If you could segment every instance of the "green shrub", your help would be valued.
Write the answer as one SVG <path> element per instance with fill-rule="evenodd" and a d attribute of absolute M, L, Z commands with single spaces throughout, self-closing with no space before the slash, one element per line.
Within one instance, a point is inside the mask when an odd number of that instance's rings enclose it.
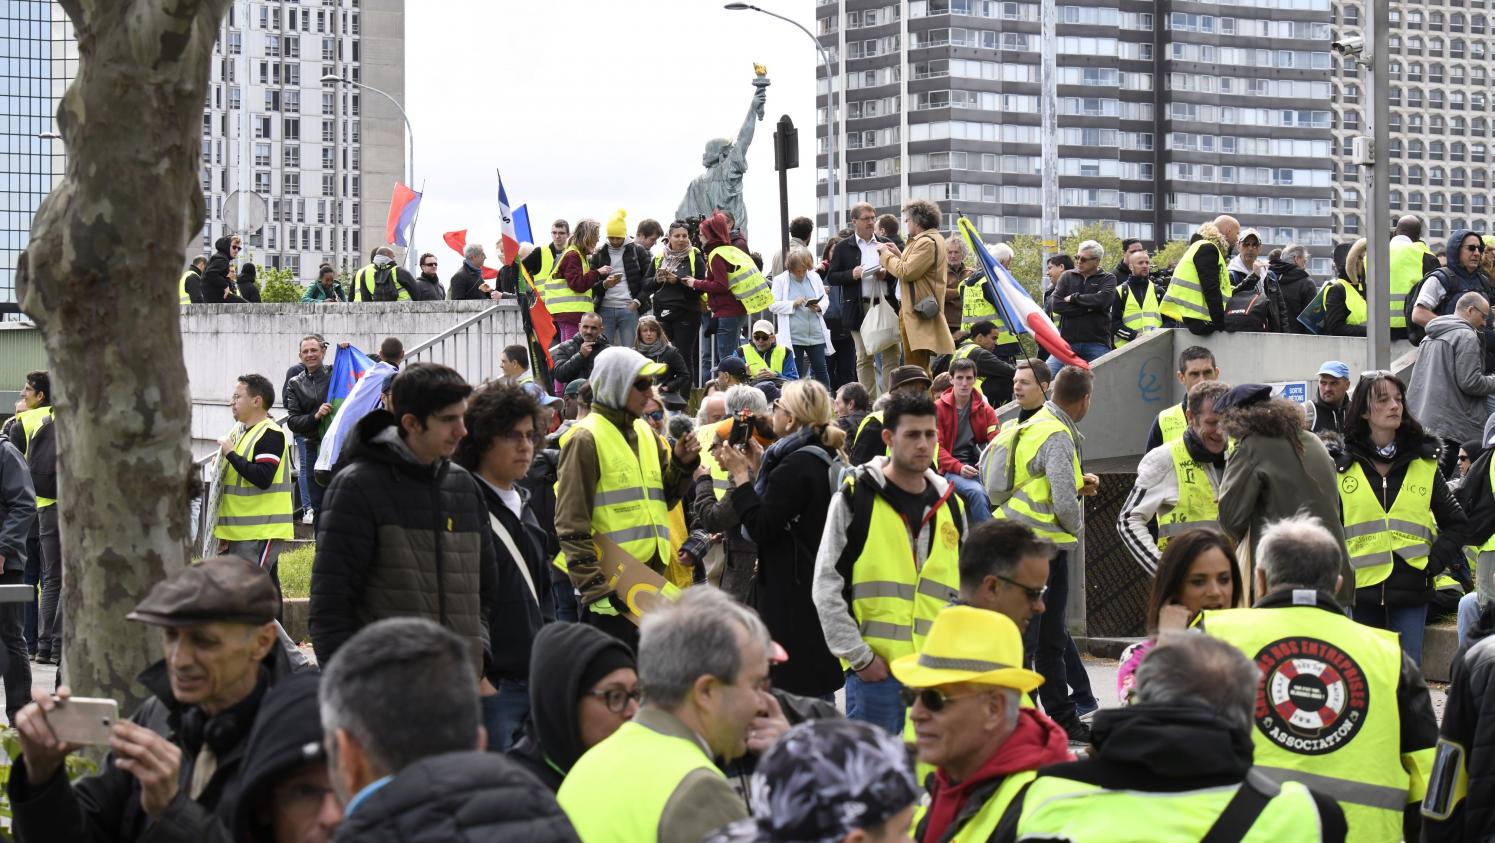
<path fill-rule="evenodd" d="M 305 289 L 295 278 L 290 269 L 261 268 L 258 275 L 261 280 L 261 300 L 265 303 L 295 303 L 300 301 Z"/>
<path fill-rule="evenodd" d="M 6 786 L 14 761 L 21 756 L 21 748 L 17 730 L 12 727 L 6 727 L 0 733 L 0 745 L 4 751 L 0 756 L 0 825 L 5 830 L 0 830 L 0 840 L 9 842 L 14 839 L 11 832 L 12 812 Z M 69 780 L 75 782 L 82 777 L 95 774 L 98 770 L 98 764 L 91 758 L 81 753 L 70 754 L 63 763 Z"/>

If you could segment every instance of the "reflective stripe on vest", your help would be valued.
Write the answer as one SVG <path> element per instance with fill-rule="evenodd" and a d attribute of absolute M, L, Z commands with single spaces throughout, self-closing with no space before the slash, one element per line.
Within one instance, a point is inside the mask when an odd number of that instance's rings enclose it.
<path fill-rule="evenodd" d="M 591 270 L 589 261 L 576 246 L 571 245 L 564 250 L 556 261 L 551 274 L 541 288 L 541 296 L 548 310 L 552 313 L 589 313 L 594 311 L 594 302 L 591 292 L 578 293 L 569 286 L 564 276 L 559 273 L 559 268 L 567 253 L 573 252 L 578 255 L 583 275 Z"/>
<path fill-rule="evenodd" d="M 1390 247 L 1389 263 L 1390 267 L 1390 328 L 1406 328 L 1405 297 L 1423 277 L 1423 256 L 1431 253 L 1421 240 L 1408 243 L 1392 243 Z"/>
<path fill-rule="evenodd" d="M 633 424 L 637 448 L 630 448 L 619 429 L 599 413 L 592 413 L 572 427 L 590 430 L 593 438 L 599 464 L 599 476 L 595 490 L 591 524 L 594 535 L 606 536 L 639 561 L 646 564 L 656 559 L 661 567 L 670 556 L 669 520 L 658 450 L 658 434 L 641 419 L 634 419 Z"/>
<path fill-rule="evenodd" d="M 1383 510 L 1379 497 L 1371 483 L 1384 486 L 1384 478 L 1368 479 L 1358 460 L 1340 475 L 1338 485 L 1346 545 L 1355 574 L 1356 588 L 1363 588 L 1381 583 L 1391 575 L 1394 554 L 1400 556 L 1411 566 L 1419 570 L 1425 569 L 1432 544 L 1437 535 L 1437 524 L 1430 510 L 1432 488 L 1437 467 L 1434 459 L 1416 459 L 1408 465 L 1401 487 L 1389 511 Z"/>
<path fill-rule="evenodd" d="M 1092 783 L 1066 779 L 1057 773 L 1037 778 L 1026 792 L 1017 831 L 1017 839 L 1086 841 L 1118 839 L 1117 828 L 1147 829 L 1135 839 L 1183 841 L 1204 839 L 1242 784 L 1163 792 L 1126 789 L 1109 790 Z M 1288 840 L 1317 839 L 1323 823 L 1309 787 L 1287 781 L 1240 837 L 1228 838 L 1250 843 L 1275 843 Z"/>
<path fill-rule="evenodd" d="M 1210 321 L 1211 317 L 1203 292 L 1205 283 L 1214 282 L 1219 289 L 1222 303 L 1227 302 L 1232 293 L 1226 261 L 1216 248 L 1219 261 L 1219 271 L 1217 279 L 1200 279 L 1193 262 L 1196 253 L 1205 245 L 1214 245 L 1211 241 L 1202 239 L 1190 245 L 1176 265 L 1169 285 L 1159 308 L 1161 315 L 1175 320 L 1190 318 Z"/>
<path fill-rule="evenodd" d="M 697 428 L 696 434 L 701 446 L 699 454 L 702 466 L 707 469 L 712 479 L 712 486 L 714 495 L 717 501 L 722 500 L 731 488 L 730 475 L 720 464 L 711 453 L 711 448 L 715 438 L 715 429 L 714 425 Z"/>
<path fill-rule="evenodd" d="M 262 437 L 271 431 L 280 433 L 283 439 L 280 459 L 269 487 L 262 490 L 245 479 L 226 459 L 223 463 L 223 491 L 214 532 L 215 537 L 228 541 L 260 541 L 270 539 L 288 540 L 294 538 L 293 499 L 293 484 L 289 478 L 289 437 L 273 420 L 266 418 L 243 433 L 234 447 L 234 452 L 247 461 L 253 462 L 255 448 Z"/>
<path fill-rule="evenodd" d="M 766 310 L 773 304 L 773 297 L 769 283 L 764 277 L 750 256 L 735 246 L 725 245 L 713 249 L 708 256 L 708 261 L 719 256 L 725 260 L 732 268 L 727 280 L 731 293 L 743 306 L 748 313 L 753 313 Z"/>
<path fill-rule="evenodd" d="M 1141 302 L 1131 294 L 1129 285 L 1124 280 L 1118 287 L 1118 294 L 1126 296 L 1122 321 L 1124 326 L 1140 334 L 1162 328 L 1162 321 L 1155 287 L 1149 279 L 1146 286 L 1146 291 Z M 1118 348 L 1132 341 L 1117 338 L 1116 344 Z"/>
<path fill-rule="evenodd" d="M 761 355 L 753 344 L 749 343 L 739 347 L 739 353 L 747 365 L 748 370 L 751 374 L 755 374 L 764 369 L 769 369 L 780 375 L 784 375 L 784 363 L 788 356 L 787 349 L 782 346 L 775 345 L 767 362 Z"/>
<path fill-rule="evenodd" d="M 1422 799 L 1431 770 L 1433 747 L 1403 752 L 1397 692 L 1403 658 L 1396 633 L 1361 625 L 1339 613 L 1312 606 L 1288 606 L 1268 609 L 1236 609 L 1204 612 L 1200 624 L 1208 634 L 1233 644 L 1257 663 L 1264 677 L 1258 687 L 1256 727 L 1253 731 L 1255 767 L 1275 780 L 1300 782 L 1338 800 L 1349 824 L 1348 840 L 1401 840 L 1403 808 Z"/>
<path fill-rule="evenodd" d="M 19 412 L 15 418 L 21 423 L 23 432 L 26 452 L 29 452 L 31 440 L 46 419 L 52 419 L 55 424 L 54 408 L 51 404 Z M 45 508 L 55 505 L 56 499 L 36 495 L 36 504 L 38 508 Z M 56 437 L 56 430 L 52 433 Z"/>
<path fill-rule="evenodd" d="M 723 777 L 698 742 L 663 734 L 636 722 L 626 722 L 610 736 L 586 752 L 571 768 L 555 797 L 581 839 L 590 843 L 627 843 L 657 840 L 664 809 L 685 777 L 703 771 Z"/>
<path fill-rule="evenodd" d="M 954 841 L 987 841 L 993 837 L 997 826 L 1013 800 L 1023 788 L 1037 777 L 1037 770 L 1023 770 L 1007 774 L 995 791 L 975 813 L 957 826 L 953 825 L 944 832 L 942 839 Z M 921 825 L 925 823 L 929 804 L 928 799 L 919 801 L 913 819 L 913 828 L 922 832 Z M 915 839 L 924 839 L 920 832 Z"/>
<path fill-rule="evenodd" d="M 190 270 L 183 273 L 179 279 L 179 304 L 184 305 L 192 303 L 187 288 L 187 280 L 195 273 Z"/>
<path fill-rule="evenodd" d="M 872 512 L 863 548 L 853 565 L 850 585 L 852 612 L 864 641 L 887 662 L 918 650 L 936 615 L 959 594 L 959 532 L 951 512 L 948 495 L 940 502 L 930 524 L 933 539 L 922 568 L 918 567 L 909 525 L 879 493 L 873 492 Z"/>
<path fill-rule="evenodd" d="M 1077 537 L 1060 529 L 1053 507 L 1053 495 L 1049 478 L 1036 463 L 1039 449 L 1052 435 L 1070 436 L 1070 430 L 1045 406 L 1023 423 L 1000 431 L 997 441 L 1013 461 L 1012 495 L 994 511 L 992 516 L 1016 521 L 1027 525 L 1039 535 L 1062 547 L 1075 546 Z M 1076 451 L 1073 456 L 1073 479 L 1075 492 L 1084 484 Z"/>
<path fill-rule="evenodd" d="M 1349 313 L 1346 324 L 1350 326 L 1358 326 L 1366 324 L 1367 312 L 1367 304 L 1362 294 L 1351 284 L 1342 280 L 1335 279 L 1326 284 L 1326 289 L 1331 284 L 1338 284 L 1344 289 L 1345 303 Z"/>
<path fill-rule="evenodd" d="M 1184 440 L 1180 438 L 1171 445 L 1170 453 L 1178 486 L 1178 502 L 1168 514 L 1158 516 L 1159 550 L 1165 547 L 1169 538 L 1186 530 L 1203 528 L 1219 530 L 1216 491 L 1206 466 L 1191 457 Z"/>
<path fill-rule="evenodd" d="M 1180 440 L 1187 428 L 1187 420 L 1182 404 L 1177 404 L 1169 407 L 1159 413 L 1157 417 L 1157 421 L 1164 444 Z"/>

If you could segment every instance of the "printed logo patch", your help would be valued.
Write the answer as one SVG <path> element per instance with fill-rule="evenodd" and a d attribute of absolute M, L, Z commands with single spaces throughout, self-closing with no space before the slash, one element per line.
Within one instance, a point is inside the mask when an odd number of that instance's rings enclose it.
<path fill-rule="evenodd" d="M 1364 724 L 1369 705 L 1369 687 L 1361 667 L 1341 649 L 1324 641 L 1307 637 L 1288 637 L 1262 647 L 1255 659 L 1263 674 L 1256 706 L 1256 725 L 1269 740 L 1290 752 L 1308 755 L 1321 755 L 1334 751 L 1351 740 Z"/>

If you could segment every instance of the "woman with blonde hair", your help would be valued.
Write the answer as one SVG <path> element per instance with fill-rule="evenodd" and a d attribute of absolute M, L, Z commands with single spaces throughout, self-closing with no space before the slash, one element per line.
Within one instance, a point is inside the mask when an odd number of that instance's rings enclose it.
<path fill-rule="evenodd" d="M 576 224 L 565 249 L 560 256 L 554 275 L 556 279 L 563 280 L 566 291 L 561 291 L 556 284 L 545 296 L 547 305 L 557 329 L 556 343 L 564 342 L 577 335 L 582 315 L 595 311 L 600 286 L 612 271 L 610 266 L 591 267 L 587 256 L 595 252 L 600 236 L 600 226 L 595 219 L 582 219 Z M 607 337 L 610 342 L 626 345 L 629 338 Z"/>
<path fill-rule="evenodd" d="M 804 379 L 788 383 L 772 406 L 772 424 L 779 439 L 765 450 L 750 438 L 745 451 L 726 444 L 717 451 L 720 464 L 729 472 L 735 487 L 727 494 L 745 530 L 758 546 L 758 566 L 752 600 L 774 639 L 787 649 L 791 659 L 772 668 L 773 685 L 796 694 L 829 699 L 844 684 L 840 664 L 828 650 L 811 593 L 815 560 L 831 499 L 840 480 L 832 473 L 845 463 L 841 453 L 847 434 L 833 424 L 833 403 L 828 390 L 818 381 Z"/>

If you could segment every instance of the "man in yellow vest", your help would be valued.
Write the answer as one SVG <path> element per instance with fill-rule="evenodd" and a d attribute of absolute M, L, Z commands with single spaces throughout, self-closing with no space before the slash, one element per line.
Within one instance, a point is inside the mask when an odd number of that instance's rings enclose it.
<path fill-rule="evenodd" d="M 1227 215 L 1222 215 L 1201 225 L 1194 241 L 1179 259 L 1159 309 L 1162 316 L 1189 329 L 1193 333 L 1205 335 L 1222 328 L 1226 304 L 1233 292 L 1227 263 L 1231 245 L 1237 242 L 1240 226 L 1236 219 Z"/>
<path fill-rule="evenodd" d="M 567 245 L 570 235 L 570 225 L 566 219 L 557 219 L 551 224 L 552 243 L 524 249 L 523 243 L 514 263 L 500 271 L 500 284 L 505 289 L 516 289 L 516 282 L 514 275 L 518 272 L 532 291 L 540 292 L 542 299 L 553 278 L 554 272 Z"/>
<path fill-rule="evenodd" d="M 1065 609 L 1069 585 L 1069 553 L 1077 547 L 1084 517 L 1079 497 L 1093 495 L 1099 490 L 1099 477 L 1082 473 L 1077 425 L 1088 413 L 1093 383 L 1092 371 L 1065 366 L 1054 380 L 1049 402 L 1022 423 L 1005 427 L 983 455 L 980 470 L 994 509 L 993 517 L 1025 524 L 1041 537 L 1058 545 L 1059 553 L 1050 567 L 1045 613 L 1027 635 L 1036 670 L 1046 678 L 1041 697 L 1045 712 L 1077 742 L 1089 742 L 1089 728 L 1076 714 L 1076 703 L 1067 693 L 1065 653 L 1069 643 Z"/>
<path fill-rule="evenodd" d="M 1267 526 L 1256 549 L 1256 590 L 1263 595 L 1252 608 L 1204 612 L 1197 624 L 1207 633 L 1234 645 L 1255 661 L 1260 673 L 1252 734 L 1255 769 L 1277 782 L 1299 781 L 1340 802 L 1348 822 L 1350 840 L 1360 841 L 1418 840 L 1421 803 L 1431 775 L 1438 729 L 1429 693 L 1418 666 L 1402 652 L 1395 633 L 1355 623 L 1332 596 L 1340 588 L 1342 546 L 1317 518 L 1301 514 Z"/>
<path fill-rule="evenodd" d="M 899 682 L 889 674 L 889 665 L 898 658 L 917 651 L 937 613 L 959 593 L 958 553 L 967 522 L 954 487 L 931 468 L 937 439 L 935 406 L 926 393 L 894 392 L 882 412 L 882 439 L 891 456 L 878 456 L 855 470 L 832 500 L 816 561 L 812 595 L 830 653 L 842 660 L 846 673 L 846 711 L 849 718 L 873 723 L 896 735 L 903 731 L 904 713 Z"/>
<path fill-rule="evenodd" d="M 14 418 L 7 423 L 6 430 L 11 441 L 26 457 L 34 485 L 42 489 L 36 493 L 36 521 L 31 536 L 37 547 L 40 594 L 37 619 L 36 662 L 57 664 L 61 655 L 61 611 L 62 551 L 60 537 L 59 511 L 56 505 L 56 436 L 50 375 L 47 371 L 32 371 L 25 376 Z M 45 457 L 41 450 L 32 455 L 32 444 L 40 435 L 50 440 L 54 458 L 49 461 L 50 479 L 38 462 Z M 50 428 L 43 434 L 43 426 Z"/>
<path fill-rule="evenodd" d="M 711 831 L 747 816 L 746 804 L 718 769 L 715 758 L 727 763 L 745 754 L 755 738 L 749 731 L 754 718 L 764 711 L 779 711 L 767 689 L 772 645 L 768 631 L 756 614 L 712 587 L 688 588 L 678 600 L 656 609 L 644 618 L 639 638 L 638 676 L 646 699 L 632 720 L 583 754 L 571 768 L 556 796 L 583 843 L 696 843 Z"/>
<path fill-rule="evenodd" d="M 1012 361 L 1001 353 L 997 338 L 1004 333 L 994 321 L 984 319 L 975 322 L 970 326 L 967 337 L 958 347 L 952 359 L 969 358 L 976 364 L 978 378 L 977 387 L 992 407 L 1000 407 L 1012 398 L 1012 382 L 1015 370 Z"/>
<path fill-rule="evenodd" d="M 1023 667 L 1022 634 L 1008 616 L 968 606 L 951 606 L 937 616 L 920 650 L 893 661 L 893 675 L 904 684 L 920 762 L 934 766 L 928 805 L 916 813 L 914 839 L 920 843 L 954 840 L 984 841 L 991 837 L 1011 801 L 1034 776 L 1040 767 L 1072 760 L 1065 731 L 1042 713 L 1021 706 L 1022 696 L 1043 684 L 1043 677 Z"/>
<path fill-rule="evenodd" d="M 289 438 L 281 427 L 269 417 L 269 408 L 274 404 L 274 390 L 267 378 L 257 374 L 247 374 L 239 377 L 230 401 L 230 409 L 237 424 L 235 431 L 217 441 L 224 461 L 221 467 L 223 492 L 213 534 L 219 541 L 219 552 L 238 556 L 266 570 L 280 593 L 277 565 L 284 543 L 294 538 L 293 485 L 290 479 Z"/>
<path fill-rule="evenodd" d="M 207 265 L 207 257 L 199 255 L 193 259 L 189 267 L 179 279 L 179 304 L 200 303 L 204 302 L 202 287 L 202 275 Z"/>
<path fill-rule="evenodd" d="M 951 265 L 951 278 L 959 278 L 951 285 L 959 299 L 961 315 L 959 329 L 962 336 L 967 336 L 973 332 L 975 324 L 981 321 L 992 321 L 997 327 L 992 350 L 1007 363 L 1012 364 L 1023 353 L 1017 337 L 1007 329 L 1006 319 L 998 305 L 993 289 L 988 283 L 984 270 L 966 269 L 963 262 L 957 275 L 954 264 Z M 992 257 L 1003 267 L 1008 267 L 1013 257 L 1012 248 L 1003 242 L 991 247 Z M 952 253 L 958 248 L 964 250 L 964 238 L 955 233 L 946 239 Z"/>
<path fill-rule="evenodd" d="M 653 376 L 664 374 L 665 368 L 630 348 L 612 347 L 598 353 L 590 378 L 593 391 L 592 411 L 566 433 L 557 470 L 556 528 L 568 574 L 580 595 L 582 621 L 596 626 L 632 645 L 637 641 L 637 627 L 626 618 L 627 604 L 616 594 L 598 563 L 602 552 L 593 539 L 604 536 L 662 576 L 672 553 L 668 512 L 687 492 L 692 474 L 699 464 L 700 441 L 694 436 L 681 437 L 672 447 L 641 419 L 644 408 L 653 393 Z"/>
<path fill-rule="evenodd" d="M 1185 396 L 1198 382 L 1218 380 L 1221 372 L 1211 351 L 1203 346 L 1189 346 L 1179 353 L 1176 378 L 1182 386 Z M 1149 433 L 1146 449 L 1149 453 L 1160 445 L 1180 439 L 1187 427 L 1184 402 L 1170 406 L 1159 412 Z"/>
<path fill-rule="evenodd" d="M 1390 246 L 1390 314 L 1391 336 L 1393 340 L 1408 338 L 1404 304 L 1405 298 L 1417 283 L 1440 267 L 1438 260 L 1423 241 L 1423 226 L 1419 217 L 1408 214 L 1398 220 Z"/>
<path fill-rule="evenodd" d="M 800 378 L 793 355 L 787 347 L 777 345 L 774 323 L 768 320 L 759 320 L 752 325 L 751 342 L 737 348 L 737 355 L 743 359 L 752 377 L 773 377 L 791 380 Z"/>
<path fill-rule="evenodd" d="M 386 302 L 411 300 L 410 290 L 414 287 L 414 280 L 407 271 L 395 263 L 393 249 L 387 246 L 375 248 L 371 256 L 371 263 L 359 269 L 353 276 L 351 297 L 354 302 Z"/>
<path fill-rule="evenodd" d="M 1149 575 L 1156 574 L 1161 551 L 1170 537 L 1185 530 L 1205 527 L 1218 530 L 1218 491 L 1223 476 L 1227 438 L 1214 404 L 1229 391 L 1229 386 L 1218 381 L 1202 381 L 1191 389 L 1186 400 L 1188 427 L 1183 436 L 1149 451 L 1138 464 L 1136 482 L 1118 514 L 1117 529 L 1127 550 Z M 1156 540 L 1149 525 L 1156 520 Z"/>
<path fill-rule="evenodd" d="M 1120 348 L 1148 332 L 1160 329 L 1162 324 L 1158 291 L 1150 276 L 1151 266 L 1149 254 L 1144 250 L 1140 249 L 1126 254 L 1127 275 L 1121 276 L 1111 314 L 1112 330 L 1115 347 Z"/>
<path fill-rule="evenodd" d="M 850 436 L 851 446 L 850 450 L 851 464 L 856 465 L 867 464 L 873 457 L 889 455 L 888 446 L 883 439 L 883 410 L 874 410 L 864 416 Z M 909 364 L 894 368 L 888 375 L 888 393 L 927 394 L 932 382 L 927 371 L 920 366 Z"/>
<path fill-rule="evenodd" d="M 1162 637 L 1137 670 L 1134 704 L 1097 715 L 1097 727 L 1108 735 L 1086 760 L 1046 768 L 1011 807 L 992 840 L 1090 841 L 1128 839 L 1167 840 L 1283 840 L 1346 841 L 1345 814 L 1333 798 L 1294 781 L 1277 781 L 1252 768 L 1251 736 L 1255 731 L 1257 666 L 1231 645 L 1202 635 L 1171 633 Z"/>

